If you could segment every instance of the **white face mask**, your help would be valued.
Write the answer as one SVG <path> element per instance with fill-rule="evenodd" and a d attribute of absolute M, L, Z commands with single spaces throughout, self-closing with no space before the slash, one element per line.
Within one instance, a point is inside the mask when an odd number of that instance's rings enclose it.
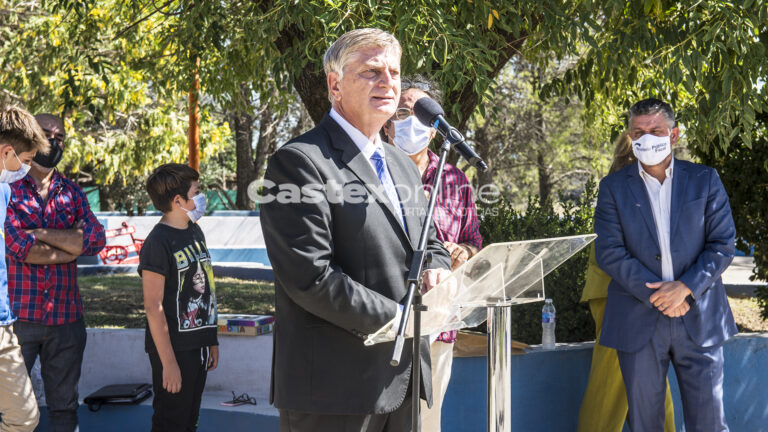
<path fill-rule="evenodd" d="M 638 139 L 632 141 L 632 147 L 635 157 L 643 164 L 647 166 L 654 166 L 662 162 L 671 152 L 671 145 L 670 136 L 659 137 L 651 134 L 645 134 Z"/>
<path fill-rule="evenodd" d="M 404 120 L 396 120 L 391 122 L 394 129 L 394 137 L 393 142 L 402 151 L 409 155 L 413 155 L 424 149 L 429 143 L 431 136 L 431 132 L 432 128 L 421 123 L 413 114 Z"/>
<path fill-rule="evenodd" d="M 189 218 L 193 223 L 198 221 L 205 213 L 207 205 L 206 197 L 203 193 L 199 193 L 192 198 L 192 199 L 196 207 L 192 210 L 185 210 Z"/>
<path fill-rule="evenodd" d="M 21 166 L 18 170 L 14 171 L 10 171 L 6 169 L 4 161 L 2 161 L 3 165 L 3 169 L 0 173 L 0 183 L 13 183 L 25 177 L 31 168 L 30 164 L 25 164 L 20 161 L 14 151 L 14 155 L 19 162 Z"/>

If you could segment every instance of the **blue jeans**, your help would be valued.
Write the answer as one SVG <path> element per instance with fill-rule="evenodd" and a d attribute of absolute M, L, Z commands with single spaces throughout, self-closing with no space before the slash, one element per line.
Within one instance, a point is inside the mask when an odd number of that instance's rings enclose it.
<path fill-rule="evenodd" d="M 49 418 L 49 432 L 72 432 L 77 430 L 78 424 L 77 410 L 79 405 L 77 389 L 86 341 L 86 331 L 84 321 L 81 319 L 72 323 L 62 325 L 52 326 L 18 320 L 14 324 L 14 330 L 19 342 L 28 373 L 30 372 L 38 355 L 40 356 L 41 370 Z"/>

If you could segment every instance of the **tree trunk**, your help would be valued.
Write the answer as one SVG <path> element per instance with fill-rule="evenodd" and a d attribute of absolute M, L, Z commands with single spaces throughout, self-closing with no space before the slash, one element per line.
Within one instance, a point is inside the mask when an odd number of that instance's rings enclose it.
<path fill-rule="evenodd" d="M 306 109 L 315 124 L 319 124 L 325 114 L 329 112 L 331 107 L 330 101 L 328 97 L 326 78 L 321 62 L 307 62 L 294 81 L 294 87 Z M 304 38 L 304 32 L 295 25 L 290 25 L 283 30 L 280 37 L 274 43 L 282 53 L 286 52 L 296 40 L 300 40 Z"/>
<path fill-rule="evenodd" d="M 254 116 L 244 111 L 230 115 L 230 125 L 234 133 L 236 148 L 236 184 L 237 188 L 236 199 L 236 208 L 242 210 L 250 210 L 255 209 L 255 203 L 249 199 L 247 192 L 250 184 L 257 178 L 254 163 L 252 144 Z M 246 84 L 241 84 L 241 95 L 243 98 L 244 106 L 250 105 L 250 87 Z"/>
<path fill-rule="evenodd" d="M 277 126 L 279 122 L 279 118 L 274 118 L 276 117 L 273 109 L 267 105 L 262 110 L 259 122 L 259 137 L 256 149 L 256 157 L 254 167 L 255 179 L 259 179 L 263 177 L 266 167 L 267 158 L 275 151 L 277 139 Z"/>
<path fill-rule="evenodd" d="M 116 210 L 114 201 L 111 197 L 110 192 L 110 186 L 105 184 L 99 184 L 98 187 L 99 198 L 100 208 L 99 210 L 104 212 L 108 211 L 112 212 Z"/>
<path fill-rule="evenodd" d="M 543 151 L 537 151 L 537 164 L 539 188 L 539 196 L 542 203 L 543 203 L 550 199 L 552 187 L 551 174 L 551 167 L 546 164 L 545 156 Z"/>
<path fill-rule="evenodd" d="M 485 161 L 488 166 L 487 171 L 478 171 L 476 176 L 477 182 L 476 186 L 478 190 L 485 185 L 493 184 L 494 180 L 494 161 L 492 156 L 491 145 L 487 132 L 487 126 L 475 130 L 475 149 L 479 156 Z"/>
<path fill-rule="evenodd" d="M 548 134 L 546 130 L 546 123 L 544 115 L 544 109 L 540 101 L 534 104 L 535 110 L 533 114 L 535 127 L 534 135 L 539 142 L 539 148 L 536 152 L 537 157 L 536 162 L 538 172 L 539 192 L 539 196 L 542 203 L 549 200 L 553 186 L 552 175 L 552 166 L 547 163 L 545 152 L 542 148 L 545 147 L 548 139 Z M 540 79 L 542 72 L 539 68 L 534 71 L 535 79 Z"/>

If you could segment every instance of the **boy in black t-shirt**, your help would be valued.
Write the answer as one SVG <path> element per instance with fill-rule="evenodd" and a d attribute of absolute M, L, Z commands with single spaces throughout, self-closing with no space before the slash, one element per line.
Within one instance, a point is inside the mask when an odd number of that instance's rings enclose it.
<path fill-rule="evenodd" d="M 179 164 L 166 164 L 155 169 L 148 179 L 146 187 L 155 207 L 164 215 L 147 237 L 141 249 L 138 271 L 142 279 L 147 324 L 145 347 L 150 359 L 155 396 L 153 402 L 152 431 L 196 431 L 202 394 L 208 371 L 215 369 L 218 363 L 217 308 L 211 260 L 202 231 L 196 223 L 206 210 L 205 194 L 200 193 L 199 173 L 188 166 Z"/>

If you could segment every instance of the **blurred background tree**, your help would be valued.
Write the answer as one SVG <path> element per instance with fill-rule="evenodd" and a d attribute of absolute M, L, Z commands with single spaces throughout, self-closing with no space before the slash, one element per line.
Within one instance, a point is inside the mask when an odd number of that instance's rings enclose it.
<path fill-rule="evenodd" d="M 720 168 L 723 179 L 739 179 L 753 186 L 751 194 L 737 196 L 737 180 L 729 190 L 740 236 L 754 248 L 760 275 L 768 271 L 768 249 L 752 226 L 765 226 L 764 197 L 759 188 L 768 176 L 768 164 L 750 155 L 763 154 L 768 100 L 766 50 L 768 43 L 768 7 L 764 0 L 703 0 L 695 2 L 664 0 L 505 1 L 499 0 L 384 0 L 256 0 L 252 1 L 176 0 L 5 0 L 0 3 L 0 98 L 25 104 L 34 111 L 50 111 L 64 115 L 72 137 L 63 167 L 85 184 L 100 188 L 105 208 L 142 209 L 140 194 L 131 193 L 151 168 L 162 162 L 186 160 L 186 96 L 197 71 L 201 85 L 201 159 L 205 177 L 239 209 L 254 208 L 245 192 L 248 184 L 262 175 L 268 156 L 290 137 L 312 126 L 329 110 L 321 56 L 335 38 L 353 28 L 376 27 L 391 31 L 403 45 L 402 71 L 430 75 L 443 86 L 447 116 L 491 163 L 491 173 L 467 172 L 475 184 L 498 183 L 518 208 L 526 207 L 528 194 L 551 198 L 563 193 L 574 199 L 583 194 L 585 181 L 605 175 L 611 139 L 623 130 L 627 107 L 650 95 L 672 103 L 693 155 Z M 743 161 L 739 168 L 728 162 L 733 156 Z"/>

